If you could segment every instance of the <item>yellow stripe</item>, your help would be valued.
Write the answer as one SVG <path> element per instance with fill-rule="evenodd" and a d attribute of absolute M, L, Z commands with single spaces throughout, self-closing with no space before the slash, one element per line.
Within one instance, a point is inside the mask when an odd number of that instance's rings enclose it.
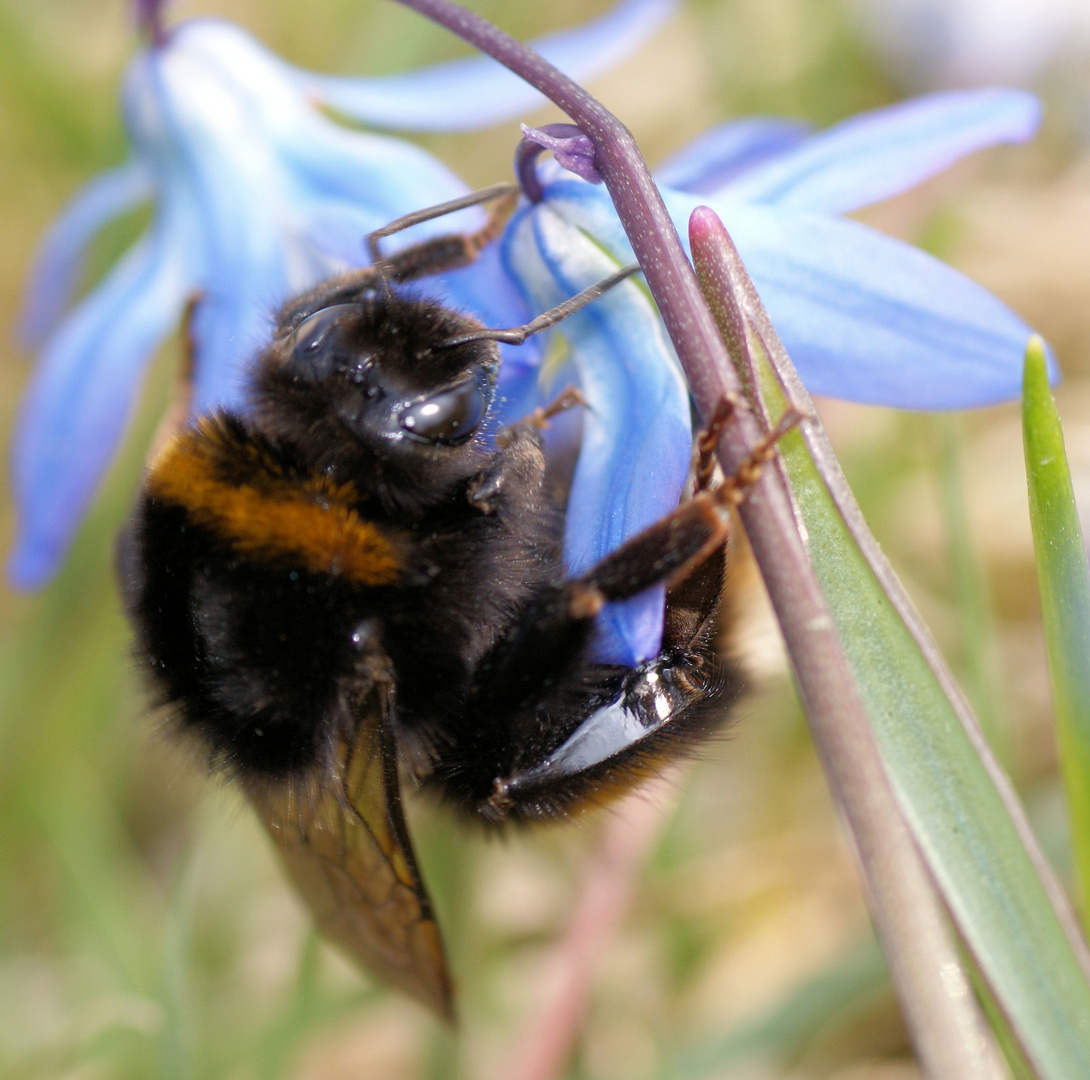
<path fill-rule="evenodd" d="M 173 437 L 148 468 L 147 488 L 152 497 L 184 508 L 194 521 L 227 540 L 240 552 L 262 558 L 292 555 L 310 571 L 339 575 L 363 586 L 379 586 L 397 581 L 400 561 L 394 545 L 377 527 L 361 518 L 351 506 L 358 496 L 352 484 L 338 484 L 317 474 L 301 480 L 288 477 L 253 444 L 247 444 L 244 472 L 255 473 L 260 485 L 225 482 L 216 475 L 216 450 L 226 442 L 223 431 L 210 419 Z"/>

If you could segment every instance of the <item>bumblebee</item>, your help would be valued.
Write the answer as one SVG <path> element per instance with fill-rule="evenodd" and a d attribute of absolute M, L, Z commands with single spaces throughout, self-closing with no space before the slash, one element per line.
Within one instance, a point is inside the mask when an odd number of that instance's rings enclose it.
<path fill-rule="evenodd" d="M 143 668 L 178 729 L 246 792 L 322 931 L 380 977 L 450 1018 L 453 999 L 441 942 L 402 811 L 401 782 L 429 790 L 464 816 L 489 825 L 561 818 L 622 791 L 717 727 L 741 683 L 716 650 L 729 505 L 739 500 L 745 477 L 706 487 L 714 435 L 702 443 L 697 495 L 579 577 L 566 576 L 560 553 L 562 515 L 545 482 L 541 413 L 497 434 L 490 418 L 499 363 L 497 340 L 517 341 L 593 299 L 612 279 L 521 329 L 497 331 L 403 288 L 408 282 L 470 261 L 503 225 L 499 209 L 479 233 L 436 238 L 321 284 L 282 307 L 273 336 L 251 365 L 248 408 L 205 415 L 175 431 L 154 455 L 120 547 L 123 588 Z M 665 581 L 668 585 L 663 651 L 635 668 L 595 662 L 590 648 L 600 608 Z M 397 221 L 371 238 L 374 255 L 379 236 L 470 203 L 469 198 Z"/>

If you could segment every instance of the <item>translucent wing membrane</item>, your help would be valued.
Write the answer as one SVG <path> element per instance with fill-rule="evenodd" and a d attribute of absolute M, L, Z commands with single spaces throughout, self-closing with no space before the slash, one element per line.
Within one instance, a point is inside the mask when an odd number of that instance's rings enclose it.
<path fill-rule="evenodd" d="M 432 916 L 429 898 L 418 872 L 401 805 L 391 719 L 391 699 L 388 685 L 379 681 L 363 704 L 353 739 L 340 741 L 334 752 L 334 769 L 317 772 L 300 783 L 255 787 L 248 795 L 279 849 L 293 883 L 308 904 L 320 930 L 378 978 L 410 994 L 444 1018 L 452 1018 L 451 988 L 438 928 Z"/>

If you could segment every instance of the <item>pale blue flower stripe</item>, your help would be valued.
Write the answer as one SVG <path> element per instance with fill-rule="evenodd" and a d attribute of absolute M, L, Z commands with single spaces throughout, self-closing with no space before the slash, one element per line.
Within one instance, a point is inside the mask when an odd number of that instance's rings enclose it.
<path fill-rule="evenodd" d="M 636 533 L 676 508 L 689 468 L 692 436 L 688 390 L 673 357 L 657 314 L 641 289 L 629 281 L 563 323 L 561 331 L 576 343 L 571 360 L 589 404 L 584 412 L 582 442 L 567 509 L 564 551 L 570 573 L 581 573 Z M 526 286 L 536 309 L 551 307 L 617 269 L 597 245 L 541 203 L 522 214 L 505 236 L 505 256 L 514 273 Z M 657 653 L 661 640 L 664 591 L 658 587 L 622 604 L 609 605 L 600 618 L 596 654 L 601 660 L 630 664 Z"/>
<path fill-rule="evenodd" d="M 283 201 L 284 173 L 273 146 L 251 133 L 248 113 L 230 100 L 224 86 L 228 76 L 218 78 L 207 62 L 202 63 L 201 79 L 193 78 L 193 67 L 206 58 L 181 51 L 146 56 L 144 64 L 136 65 L 126 92 L 130 108 L 144 108 L 144 134 L 185 157 L 164 178 L 161 205 L 184 214 L 186 233 L 183 242 L 196 255 L 196 271 L 189 287 L 200 292 L 195 328 L 201 362 L 196 366 L 193 405 L 195 412 L 240 399 L 240 362 L 260 340 L 256 331 L 290 286 L 284 277 L 288 260 L 282 228 L 291 222 Z"/>
<path fill-rule="evenodd" d="M 255 156 L 269 160 L 273 171 L 258 188 L 245 193 L 254 202 L 271 198 L 278 204 L 270 214 L 281 227 L 306 220 L 298 208 L 284 201 L 296 197 L 327 198 L 366 207 L 381 225 L 403 212 L 465 193 L 466 187 L 458 177 L 427 152 L 402 140 L 346 129 L 327 120 L 300 93 L 281 62 L 236 27 L 213 20 L 200 20 L 182 25 L 176 32 L 177 41 L 164 53 L 160 64 L 172 86 L 168 95 L 193 118 L 179 136 L 191 152 L 210 159 L 225 151 L 233 161 Z M 136 109 L 141 87 L 130 86 L 127 97 Z M 203 106 L 188 102 L 198 88 L 203 92 Z M 430 222 L 417 235 L 444 227 Z M 362 256 L 363 235 L 357 237 Z M 218 183 L 230 185 L 222 175 Z"/>
<path fill-rule="evenodd" d="M 687 245 L 687 218 L 701 202 L 713 206 L 724 220 L 805 383 L 812 392 L 868 403 L 920 409 L 949 409 L 985 405 L 1016 396 L 1022 356 L 1031 329 L 987 291 L 933 257 L 854 222 L 786 211 L 781 208 L 708 199 L 663 189 L 668 208 Z M 560 214 L 603 242 L 622 262 L 631 258 L 631 250 L 607 198 L 597 188 L 575 180 L 558 179 L 548 186 L 547 200 Z"/>
<path fill-rule="evenodd" d="M 1040 120 L 1040 103 L 1031 94 L 1007 89 L 986 89 L 935 94 L 857 116 L 806 140 L 793 151 L 752 169 L 717 193 L 734 201 L 771 203 L 786 209 L 834 214 L 849 212 L 903 191 L 942 170 L 969 153 L 999 143 L 1024 141 L 1032 137 Z"/>
<path fill-rule="evenodd" d="M 301 89 L 346 115 L 375 126 L 414 131 L 470 131 L 521 115 L 545 105 L 544 97 L 490 58 L 476 57 L 385 78 L 364 78 L 328 76 L 304 71 L 294 72 Z M 596 20 L 569 31 L 544 36 L 530 43 L 544 58 L 581 83 L 622 60 L 672 16 L 677 7 L 675 0 L 627 0 Z"/>
<path fill-rule="evenodd" d="M 108 222 L 150 198 L 152 190 L 149 172 L 142 162 L 133 160 L 90 181 L 76 194 L 53 224 L 39 246 L 26 291 L 19 331 L 21 340 L 27 348 L 37 347 L 61 317 L 77 287 L 88 243 Z"/>
<path fill-rule="evenodd" d="M 130 250 L 93 293 L 79 304 L 42 354 L 24 401 L 15 440 L 23 451 L 14 456 L 14 488 L 24 513 L 8 567 L 9 577 L 16 586 L 30 588 L 42 584 L 55 570 L 85 510 L 98 478 L 113 454 L 128 417 L 146 358 L 173 326 L 179 306 L 183 303 L 191 270 L 185 262 L 179 221 L 162 223 Z M 96 363 L 86 362 L 93 353 Z"/>
<path fill-rule="evenodd" d="M 698 193 L 715 191 L 739 174 L 758 165 L 772 157 L 786 153 L 799 144 L 810 132 L 810 126 L 800 122 L 771 118 L 748 118 L 722 124 L 699 137 L 654 169 L 657 182 L 680 190 Z"/>

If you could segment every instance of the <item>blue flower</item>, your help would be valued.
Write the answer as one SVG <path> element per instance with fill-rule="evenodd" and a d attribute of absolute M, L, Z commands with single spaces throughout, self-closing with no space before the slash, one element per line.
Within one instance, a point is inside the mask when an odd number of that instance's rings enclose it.
<path fill-rule="evenodd" d="M 799 124 L 749 120 L 727 125 L 703 137 L 658 171 L 664 198 L 684 240 L 690 213 L 699 204 L 711 205 L 725 222 L 806 385 L 812 392 L 856 401 L 920 409 L 951 409 L 983 405 L 1018 396 L 1028 326 L 984 289 L 915 248 L 836 216 L 898 193 L 981 146 L 1029 139 L 1039 120 L 1038 102 L 1020 91 L 988 90 L 939 94 L 865 114 L 811 137 Z M 580 572 L 676 505 L 690 464 L 689 397 L 649 299 L 639 285 L 630 281 L 559 327 L 572 343 L 572 364 L 590 402 L 568 509 L 565 548 L 570 570 Z M 604 189 L 550 165 L 541 169 L 541 198 L 515 216 L 502 243 L 506 266 L 535 308 L 551 306 L 634 258 Z M 659 650 L 664 594 L 654 590 L 604 612 L 598 646 L 602 657 L 629 664 Z M 524 400 L 513 382 L 508 393 Z"/>
<path fill-rule="evenodd" d="M 395 79 L 364 81 L 321 76 L 291 68 L 228 23 L 184 23 L 132 62 L 123 97 L 134 153 L 132 161 L 92 183 L 69 207 L 45 243 L 27 307 L 26 328 L 32 337 L 57 323 L 67 305 L 86 241 L 107 219 L 149 197 L 156 203 L 150 231 L 48 337 L 20 421 L 15 455 L 21 531 L 8 570 L 17 585 L 37 585 L 54 572 L 123 428 L 143 365 L 191 295 L 198 293 L 195 409 L 239 402 L 241 365 L 268 330 L 269 314 L 285 296 L 364 258 L 361 237 L 393 218 L 465 192 L 462 183 L 433 158 L 405 142 L 346 129 L 323 116 L 315 102 L 370 122 L 439 128 L 485 123 L 534 104 L 512 76 L 476 60 Z M 727 223 L 807 384 L 815 392 L 915 408 L 958 408 L 1015 396 L 1028 327 L 979 287 L 919 251 L 836 216 L 906 188 L 982 145 L 1029 138 L 1037 122 L 1037 102 L 1021 93 L 991 91 L 938 96 L 862 116 L 816 136 L 783 121 L 745 121 L 714 131 L 663 167 L 664 194 L 683 236 L 691 208 L 709 202 Z M 543 367 L 537 346 L 506 350 L 500 379 L 508 418 L 548 398 L 559 379 L 577 379 L 589 400 L 570 500 L 565 548 L 570 569 L 580 571 L 676 504 L 689 464 L 691 433 L 687 388 L 645 287 L 631 280 L 560 326 L 570 348 L 568 368 L 559 374 Z M 478 264 L 430 283 L 449 302 L 468 309 L 492 326 L 517 325 L 632 259 L 604 190 L 553 167 L 542 167 L 543 197 L 519 211 L 502 239 Z M 666 9 L 658 0 L 631 0 L 606 19 L 552 41 L 553 59 L 569 66 L 615 58 L 620 36 L 639 37 Z M 654 591 L 603 613 L 597 649 L 603 658 L 630 663 L 658 651 L 663 593 Z M 444 231 L 473 224 L 471 214 L 422 227 Z"/>
<path fill-rule="evenodd" d="M 325 108 L 373 125 L 436 130 L 472 129 L 539 106 L 542 97 L 489 58 L 454 62 L 406 75 L 367 80 L 316 75 L 290 66 L 225 21 L 194 20 L 164 32 L 159 23 L 161 0 L 141 0 L 139 10 L 156 42 L 134 58 L 125 77 L 122 104 L 133 157 L 83 188 L 57 221 L 41 247 L 24 312 L 23 337 L 41 351 L 15 434 L 14 485 L 20 522 L 7 573 L 17 587 L 38 587 L 55 572 L 124 430 L 146 362 L 175 325 L 188 298 L 199 297 L 193 328 L 197 347 L 194 409 L 238 402 L 244 361 L 269 330 L 271 313 L 286 297 L 337 271 L 366 262 L 362 238 L 395 217 L 466 193 L 466 185 L 432 156 L 404 141 L 349 129 L 327 118 Z M 639 43 L 672 12 L 675 0 L 628 0 L 594 23 L 543 39 L 536 46 L 555 63 L 580 78 L 609 66 Z M 520 297 L 491 250 L 477 265 L 445 280 L 446 297 L 494 325 L 519 323 L 526 314 Z M 151 200 L 155 215 L 148 231 L 90 294 L 68 310 L 87 244 L 107 221 Z M 411 238 L 477 223 L 480 212 L 466 212 L 459 218 L 420 227 Z"/>

